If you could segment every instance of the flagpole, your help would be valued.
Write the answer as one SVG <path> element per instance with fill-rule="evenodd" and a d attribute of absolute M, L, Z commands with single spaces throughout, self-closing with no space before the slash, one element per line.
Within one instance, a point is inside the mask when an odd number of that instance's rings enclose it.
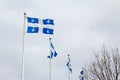
<path fill-rule="evenodd" d="M 52 80 L 52 76 L 51 67 L 51 57 L 49 63 L 50 68 L 48 69 L 50 69 L 49 80 Z"/>
<path fill-rule="evenodd" d="M 85 67 L 83 67 L 85 80 L 88 80 L 88 75 L 87 71 Z"/>
<path fill-rule="evenodd" d="M 22 47 L 22 61 L 21 74 L 21 80 L 24 80 L 24 53 L 25 41 L 25 25 L 26 17 L 26 13 L 24 13 L 24 23 L 23 30 L 23 34 Z"/>
<path fill-rule="evenodd" d="M 70 80 L 70 71 L 68 67 L 68 80 Z M 68 60 L 70 60 L 70 55 L 68 53 Z"/>
<path fill-rule="evenodd" d="M 51 51 L 51 46 L 50 48 L 50 54 L 49 67 L 49 80 L 52 80 L 52 68 L 51 70 L 52 64 L 51 66 L 52 61 L 51 58 L 52 60 Z M 51 43 L 51 39 L 53 39 L 49 37 L 49 45 Z"/>
<path fill-rule="evenodd" d="M 82 76 L 85 80 L 85 73 L 84 66 L 82 66 L 83 75 L 82 73 L 83 76 Z"/>

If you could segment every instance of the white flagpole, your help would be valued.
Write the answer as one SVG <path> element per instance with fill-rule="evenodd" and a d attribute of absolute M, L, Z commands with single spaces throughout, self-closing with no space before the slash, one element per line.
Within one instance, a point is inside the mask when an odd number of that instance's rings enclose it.
<path fill-rule="evenodd" d="M 83 67 L 84 75 L 85 80 L 88 80 L 88 75 L 87 71 L 85 67 Z"/>
<path fill-rule="evenodd" d="M 51 66 L 52 61 L 51 54 L 51 45 L 50 47 L 50 54 L 49 67 L 49 80 L 52 80 L 52 68 L 51 70 L 52 64 Z M 49 46 L 51 42 L 51 38 L 49 36 Z"/>
<path fill-rule="evenodd" d="M 68 80 L 70 80 L 70 71 L 68 67 Z M 68 53 L 68 61 L 70 61 L 70 55 Z"/>
<path fill-rule="evenodd" d="M 84 66 L 82 66 L 83 75 L 82 73 L 81 76 L 82 74 L 82 78 L 83 76 L 85 80 L 85 75 Z"/>
<path fill-rule="evenodd" d="M 50 57 L 49 67 L 50 65 L 50 70 L 49 79 L 52 80 L 52 76 L 51 67 L 51 59 Z"/>
<path fill-rule="evenodd" d="M 24 24 L 23 31 L 23 35 L 22 48 L 22 61 L 21 74 L 21 80 L 24 80 L 24 51 L 25 39 L 25 25 L 26 17 L 26 13 L 24 13 Z"/>

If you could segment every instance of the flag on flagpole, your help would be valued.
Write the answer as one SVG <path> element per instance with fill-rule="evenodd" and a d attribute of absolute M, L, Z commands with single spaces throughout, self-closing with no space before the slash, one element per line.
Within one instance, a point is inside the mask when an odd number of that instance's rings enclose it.
<path fill-rule="evenodd" d="M 82 70 L 80 72 L 80 77 L 79 75 L 80 80 L 85 80 L 84 77 L 84 72 L 82 67 Z"/>
<path fill-rule="evenodd" d="M 27 17 L 28 26 L 27 27 L 27 33 L 38 33 L 39 31 L 39 26 L 38 28 L 39 20 L 40 19 L 36 18 Z"/>
<path fill-rule="evenodd" d="M 69 54 L 68 56 L 68 61 L 66 65 L 71 73 L 72 73 L 71 63 Z"/>
<path fill-rule="evenodd" d="M 49 38 L 50 42 L 50 56 L 47 57 L 49 58 L 53 59 L 52 58 L 57 56 L 57 53 L 51 41 L 51 38 Z"/>

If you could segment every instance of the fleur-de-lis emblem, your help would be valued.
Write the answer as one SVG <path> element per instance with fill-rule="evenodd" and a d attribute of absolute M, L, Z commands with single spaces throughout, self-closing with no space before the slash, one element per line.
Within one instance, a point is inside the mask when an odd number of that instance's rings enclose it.
<path fill-rule="evenodd" d="M 32 19 L 31 20 L 34 24 L 34 19 Z"/>
<path fill-rule="evenodd" d="M 47 33 L 49 33 L 49 30 L 47 30 Z"/>
<path fill-rule="evenodd" d="M 31 31 L 34 32 L 35 30 L 33 27 Z"/>
<path fill-rule="evenodd" d="M 47 23 L 50 23 L 50 20 L 48 18 Z"/>

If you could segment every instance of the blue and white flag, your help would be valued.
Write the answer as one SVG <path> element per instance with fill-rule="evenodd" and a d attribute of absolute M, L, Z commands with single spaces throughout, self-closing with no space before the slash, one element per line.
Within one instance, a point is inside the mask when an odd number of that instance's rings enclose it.
<path fill-rule="evenodd" d="M 50 40 L 50 53 L 51 51 L 50 56 L 47 57 L 51 59 L 52 59 L 52 58 L 57 56 L 57 53 L 51 41 L 51 37 Z"/>
<path fill-rule="evenodd" d="M 28 17 L 27 18 L 28 23 L 39 23 L 39 19 L 38 18 L 34 18 Z"/>
<path fill-rule="evenodd" d="M 52 19 L 43 19 L 43 25 L 54 25 L 54 20 Z"/>
<path fill-rule="evenodd" d="M 48 28 L 43 28 L 43 32 L 44 34 L 48 34 L 53 35 L 53 31 L 55 30 Z"/>
<path fill-rule="evenodd" d="M 72 73 L 71 63 L 69 55 L 68 56 L 68 61 L 66 65 L 71 73 Z"/>
<path fill-rule="evenodd" d="M 80 77 L 79 75 L 80 80 L 84 80 L 84 71 L 82 71 L 84 70 L 80 71 Z"/>
<path fill-rule="evenodd" d="M 27 17 L 27 23 L 28 21 L 27 28 L 27 33 L 38 33 L 39 31 L 39 24 L 38 26 L 39 22 L 39 20 L 40 19 L 36 18 Z"/>

